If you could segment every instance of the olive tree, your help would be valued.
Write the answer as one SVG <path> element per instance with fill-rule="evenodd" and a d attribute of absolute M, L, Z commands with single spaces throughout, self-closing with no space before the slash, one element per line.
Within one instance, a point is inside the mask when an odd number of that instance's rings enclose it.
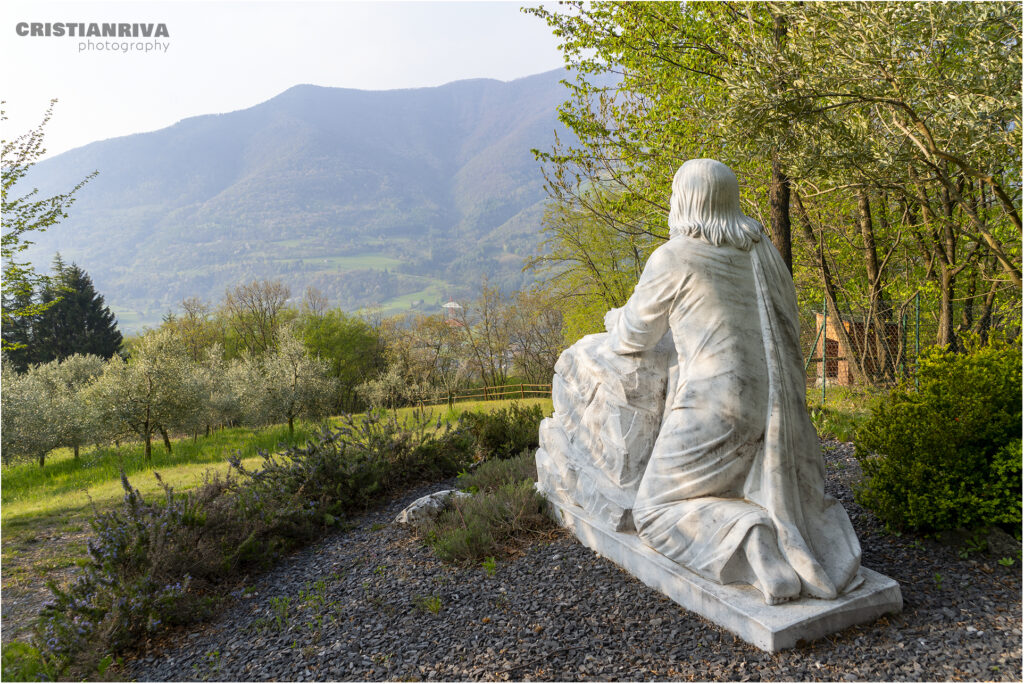
<path fill-rule="evenodd" d="M 235 371 L 235 382 L 242 384 L 242 401 L 246 412 L 254 423 L 265 424 L 280 421 L 287 422 L 290 434 L 294 433 L 294 420 L 299 417 L 318 418 L 328 414 L 337 388 L 337 380 L 331 377 L 329 364 L 317 357 L 313 357 L 307 352 L 294 327 L 289 324 L 279 331 L 276 347 L 258 359 L 246 353 Z"/>
<path fill-rule="evenodd" d="M 0 411 L 0 447 L 5 465 L 20 459 L 36 459 L 42 468 L 45 463 L 46 455 L 60 444 L 60 435 L 53 421 L 48 399 L 48 387 L 38 373 L 17 373 L 11 364 L 4 360 L 2 372 L 3 376 L 2 407 Z"/>
<path fill-rule="evenodd" d="M 154 431 L 159 431 L 169 452 L 171 448 L 167 430 L 192 426 L 205 406 L 202 381 L 181 342 L 169 330 L 156 330 L 148 333 L 138 340 L 129 359 L 125 361 L 116 356 L 107 363 L 103 373 L 87 390 L 87 398 L 94 403 L 98 415 L 108 437 L 135 435 L 144 440 L 146 461 L 151 461 L 151 444 Z"/>
<path fill-rule="evenodd" d="M 45 396 L 39 397 L 39 401 L 45 404 L 51 426 L 57 432 L 58 446 L 72 447 L 75 459 L 79 457 L 80 447 L 84 444 L 99 441 L 102 437 L 96 414 L 86 396 L 89 385 L 103 373 L 105 361 L 101 356 L 75 354 L 64 359 L 33 367 L 28 373 L 37 375 L 45 388 Z"/>

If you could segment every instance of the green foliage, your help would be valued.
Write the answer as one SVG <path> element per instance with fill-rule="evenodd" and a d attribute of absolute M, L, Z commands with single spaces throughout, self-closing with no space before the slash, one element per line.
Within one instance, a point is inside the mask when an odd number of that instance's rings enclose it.
<path fill-rule="evenodd" d="M 469 444 L 458 431 L 431 421 L 429 416 L 421 414 L 404 423 L 385 413 L 371 412 L 362 417 L 344 416 L 338 429 L 324 428 L 303 446 L 265 455 L 265 461 L 260 470 L 250 474 L 250 481 L 240 495 L 246 501 L 273 502 L 265 509 L 277 516 L 270 524 L 291 534 L 307 526 L 310 520 L 323 521 L 327 515 L 341 517 L 361 511 L 384 495 L 412 482 L 439 479 L 455 474 L 469 459 Z"/>
<path fill-rule="evenodd" d="M 108 363 L 102 375 L 85 390 L 85 400 L 95 407 L 104 434 L 109 438 L 124 436 L 137 436 L 145 442 L 147 459 L 151 456 L 151 439 L 154 431 L 191 427 L 200 422 L 206 406 L 207 393 L 203 377 L 189 358 L 185 346 L 171 331 L 162 329 L 148 332 L 132 349 L 131 357 L 127 362 L 115 356 Z"/>
<path fill-rule="evenodd" d="M 518 403 L 494 412 L 481 412 L 463 413 L 462 423 L 474 437 L 481 453 L 489 458 L 508 459 L 518 455 L 525 450 L 538 448 L 539 426 L 544 417 L 543 411 L 539 405 L 524 406 Z"/>
<path fill-rule="evenodd" d="M 442 602 L 440 597 L 436 595 L 431 595 L 429 596 L 417 596 L 414 600 L 414 605 L 420 610 L 424 612 L 428 612 L 435 615 L 439 613 L 442 607 Z"/>
<path fill-rule="evenodd" d="M 425 531 L 427 540 L 438 557 L 449 562 L 479 562 L 490 556 L 504 555 L 505 548 L 515 540 L 522 541 L 537 533 L 550 529 L 553 524 L 546 514 L 546 500 L 535 490 L 533 481 L 524 480 L 519 482 L 507 482 L 488 492 L 479 492 L 470 497 L 453 499 L 451 508 L 444 510 Z"/>
<path fill-rule="evenodd" d="M 482 462 L 472 471 L 460 473 L 459 478 L 459 487 L 464 490 L 475 492 L 487 492 L 494 491 L 504 484 L 521 482 L 525 480 L 535 481 L 537 477 L 536 466 L 533 449 L 527 449 L 514 458 L 500 459 L 489 459 Z"/>
<path fill-rule="evenodd" d="M 857 437 L 857 457 L 861 460 L 866 479 L 856 498 L 893 528 L 931 531 L 996 524 L 1021 525 L 1021 356 L 1018 342 L 994 342 L 987 346 L 972 345 L 965 354 L 955 354 L 937 347 L 923 353 L 918 370 L 919 389 L 907 387 L 894 390 L 888 399 L 881 400 Z"/>
<path fill-rule="evenodd" d="M 4 338 L 8 343 L 21 346 L 6 353 L 18 371 L 25 371 L 30 364 L 61 360 L 76 354 L 93 355 L 108 359 L 120 349 L 122 337 L 117 328 L 116 319 L 104 302 L 104 297 L 96 292 L 91 278 L 76 264 L 66 265 L 57 254 L 54 261 L 53 275 L 43 284 L 38 299 L 41 311 L 35 315 L 26 316 L 8 331 L 5 325 Z"/>
<path fill-rule="evenodd" d="M 739 175 L 744 212 L 764 224 L 776 245 L 792 243 L 794 273 L 803 309 L 821 302 L 824 293 L 844 315 L 871 320 L 876 330 L 899 320 L 919 290 L 937 343 L 957 345 L 958 328 L 985 335 L 991 327 L 1020 324 L 1020 119 L 1021 7 L 1012 3 L 733 3 L 569 2 L 558 8 L 530 8 L 553 29 L 572 75 L 560 118 L 578 137 L 540 153 L 552 205 L 545 218 L 546 252 L 533 261 L 563 297 L 568 342 L 601 329 L 601 314 L 625 301 L 647 256 L 666 236 L 671 176 L 685 159 L 713 157 L 731 166 Z M 864 374 L 891 382 L 898 374 L 898 343 L 874 352 L 876 364 L 847 359 Z M 791 201 L 768 201 L 772 185 L 786 188 Z"/>
<path fill-rule="evenodd" d="M 2 648 L 2 680 L 7 681 L 41 681 L 55 678 L 53 668 L 49 667 L 47 662 L 38 649 L 24 642 L 13 641 L 4 644 Z"/>
<path fill-rule="evenodd" d="M 852 415 L 832 408 L 818 406 L 809 408 L 809 414 L 812 422 L 817 432 L 820 437 L 831 437 L 843 442 L 853 441 L 859 422 Z"/>
<path fill-rule="evenodd" d="M 536 473 L 533 451 L 525 451 L 514 458 L 504 460 L 490 459 L 480 464 L 472 474 L 460 474 L 460 486 L 474 492 L 471 497 L 454 497 L 449 507 L 434 520 L 426 523 L 420 532 L 440 559 L 451 562 L 482 562 L 486 573 L 493 574 L 495 557 L 503 555 L 507 548 L 550 529 L 553 523 L 546 514 L 546 501 L 534 488 Z"/>
<path fill-rule="evenodd" d="M 246 353 L 241 360 L 242 367 L 241 386 L 236 386 L 246 414 L 251 423 L 266 424 L 285 421 L 292 430 L 295 419 L 301 417 L 316 419 L 326 416 L 334 402 L 337 380 L 328 375 L 329 367 L 327 362 L 311 356 L 296 335 L 296 331 L 291 325 L 283 327 L 276 335 L 276 345 L 270 348 L 259 358 Z"/>
<path fill-rule="evenodd" d="M 125 495 L 120 508 L 95 515 L 88 562 L 69 589 L 50 586 L 55 598 L 43 611 L 35 634 L 46 664 L 56 671 L 88 672 L 108 653 L 117 653 L 165 626 L 201 619 L 212 607 L 203 594 L 241 572 L 265 566 L 284 551 L 323 533 L 336 519 L 351 514 L 413 482 L 450 476 L 470 462 L 472 442 L 460 431 L 441 426 L 423 414 L 401 423 L 395 418 L 372 413 L 362 419 L 346 418 L 338 430 L 324 429 L 304 445 L 265 455 L 261 469 L 246 471 L 238 458 L 231 459 L 233 474 L 224 479 L 212 475 L 200 486 L 180 496 L 165 484 L 163 501 L 147 502 L 122 473 Z M 286 601 L 273 605 L 275 620 L 283 622 L 290 608 Z"/>
<path fill-rule="evenodd" d="M 336 405 L 343 411 L 351 412 L 365 408 L 357 399 L 355 387 L 369 379 L 384 364 L 381 355 L 381 345 L 376 333 L 365 320 L 333 308 L 320 314 L 308 313 L 301 317 L 299 323 L 304 345 L 309 354 L 328 363 L 330 374 L 339 381 L 339 394 Z"/>
<path fill-rule="evenodd" d="M 34 459 L 42 466 L 47 453 L 58 446 L 60 439 L 58 427 L 53 421 L 53 403 L 50 399 L 50 389 L 42 375 L 37 372 L 18 374 L 6 359 L 3 364 L 3 390 L 0 396 L 2 407 L 0 414 L 0 440 L 3 462 L 6 466 L 19 460 Z"/>
<path fill-rule="evenodd" d="M 97 172 L 90 174 L 67 192 L 46 198 L 37 197 L 38 189 L 33 189 L 21 195 L 14 195 L 23 189 L 20 182 L 45 153 L 43 145 L 44 129 L 51 116 L 56 100 L 51 100 L 41 123 L 36 128 L 13 139 L 2 141 L 2 224 L 3 228 L 0 240 L 0 256 L 3 262 L 3 276 L 0 287 L 3 303 L 1 318 L 5 332 L 12 327 L 19 327 L 19 318 L 40 314 L 56 302 L 41 303 L 32 301 L 33 290 L 46 283 L 46 279 L 37 275 L 29 264 L 15 261 L 15 257 L 34 243 L 28 239 L 31 233 L 45 231 L 67 217 L 67 209 L 75 200 L 74 196 Z M 0 347 L 6 351 L 14 351 L 28 340 L 9 340 L 8 335 L 4 335 Z M 0 110 L 0 121 L 7 121 L 6 115 Z"/>

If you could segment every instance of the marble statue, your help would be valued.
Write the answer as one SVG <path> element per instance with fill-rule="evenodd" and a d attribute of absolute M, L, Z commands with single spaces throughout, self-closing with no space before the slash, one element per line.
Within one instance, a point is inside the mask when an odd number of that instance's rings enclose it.
<path fill-rule="evenodd" d="M 687 160 L 673 178 L 668 241 L 653 251 L 627 304 L 605 315 L 606 333 L 586 336 L 560 355 L 553 381 L 554 415 L 542 423 L 537 461 L 539 489 L 564 510 L 579 510 L 591 525 L 625 541 L 631 534 L 661 557 L 714 584 L 755 586 L 765 604 L 776 606 L 802 597 L 833 600 L 861 585 L 860 546 L 845 509 L 824 491 L 824 464 L 817 435 L 807 412 L 795 289 L 789 271 L 758 223 L 741 212 L 737 178 L 727 166 L 710 159 Z"/>

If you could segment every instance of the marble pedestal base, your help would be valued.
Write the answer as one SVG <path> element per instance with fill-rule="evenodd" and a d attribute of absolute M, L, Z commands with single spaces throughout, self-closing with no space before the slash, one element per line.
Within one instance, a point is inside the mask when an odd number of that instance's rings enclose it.
<path fill-rule="evenodd" d="M 885 614 L 901 612 L 902 598 L 898 582 L 862 566 L 860 571 L 863 581 L 860 586 L 837 599 L 829 601 L 805 598 L 778 606 L 765 605 L 758 590 L 746 585 L 721 585 L 702 578 L 666 558 L 641 542 L 636 535 L 603 529 L 580 507 L 551 500 L 551 510 L 558 521 L 573 532 L 583 544 L 622 567 L 649 586 L 662 592 L 684 608 L 694 612 L 728 630 L 762 650 L 774 652 L 793 647 L 800 641 L 810 641 L 854 625 L 870 621 Z"/>

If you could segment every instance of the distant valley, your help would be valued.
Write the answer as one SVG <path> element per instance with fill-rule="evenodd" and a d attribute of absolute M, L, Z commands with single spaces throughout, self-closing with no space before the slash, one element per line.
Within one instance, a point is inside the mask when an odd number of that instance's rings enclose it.
<path fill-rule="evenodd" d="M 523 259 L 536 250 L 545 197 L 540 167 L 530 148 L 550 149 L 556 133 L 564 141 L 570 136 L 558 121 L 556 108 L 566 97 L 560 70 L 508 82 L 481 79 L 455 82 L 441 87 L 390 91 L 367 91 L 299 85 L 247 110 L 189 118 L 163 130 L 92 143 L 37 164 L 25 182 L 45 195 L 67 191 L 94 169 L 100 174 L 81 190 L 67 220 L 35 238 L 29 257 L 44 271 L 55 253 L 87 270 L 129 333 L 156 322 L 189 295 L 217 303 L 228 287 L 259 278 L 278 278 L 289 285 L 297 302 L 308 285 L 320 289 L 332 304 L 350 311 L 372 306 L 387 314 L 414 308 L 435 311 L 443 298 L 472 296 L 485 273 L 492 283 L 514 290 L 533 278 L 522 272 Z"/>

